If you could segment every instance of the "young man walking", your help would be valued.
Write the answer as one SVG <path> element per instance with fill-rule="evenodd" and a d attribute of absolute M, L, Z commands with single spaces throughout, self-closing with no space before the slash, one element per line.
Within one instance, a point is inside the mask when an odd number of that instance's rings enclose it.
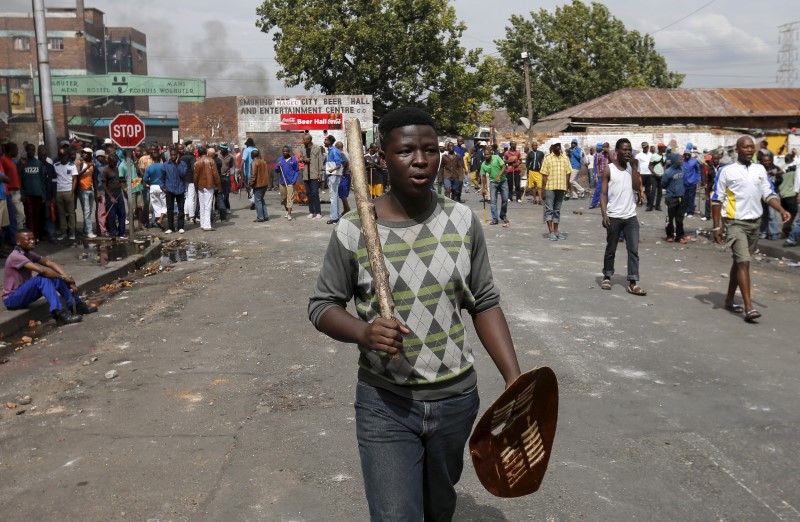
<path fill-rule="evenodd" d="M 351 213 L 335 226 L 309 306 L 309 318 L 318 330 L 339 341 L 358 345 L 360 356 L 354 404 L 358 445 L 366 497 L 371 521 L 452 521 L 458 499 L 455 487 L 462 473 L 464 449 L 479 408 L 473 352 L 465 340 L 462 309 L 471 315 L 477 333 L 508 386 L 521 375 L 510 332 L 493 282 L 481 223 L 470 209 L 431 191 L 440 164 L 433 118 L 419 109 L 400 108 L 383 115 L 379 128 L 393 190 L 374 200 L 380 238 L 385 250 L 390 285 L 397 308 L 398 320 L 381 319 L 358 213 Z M 345 308 L 354 299 L 357 317 Z"/>
<path fill-rule="evenodd" d="M 480 168 L 480 172 L 481 178 L 486 178 L 490 189 L 490 201 L 492 220 L 489 224 L 496 225 L 499 223 L 498 219 L 503 220 L 503 227 L 509 227 L 509 222 L 507 218 L 508 194 L 508 185 L 506 182 L 506 166 L 502 159 L 497 155 L 489 153 L 484 155 L 484 160 Z M 499 215 L 498 217 L 497 200 L 498 193 L 501 197 L 501 206 Z"/>
<path fill-rule="evenodd" d="M 248 186 L 252 191 L 257 218 L 253 221 L 258 223 L 269 221 L 266 203 L 264 199 L 269 183 L 269 170 L 267 164 L 260 156 L 260 151 L 254 147 L 249 153 L 252 159 L 252 163 L 250 173 L 248 179 Z"/>
<path fill-rule="evenodd" d="M 749 267 L 751 258 L 757 247 L 762 210 L 762 200 L 777 211 L 785 224 L 790 218 L 790 214 L 782 208 L 764 167 L 758 163 L 752 163 L 755 147 L 753 139 L 748 136 L 743 136 L 736 141 L 737 161 L 720 169 L 711 198 L 712 202 L 713 236 L 717 244 L 724 244 L 731 250 L 733 257 L 727 294 L 724 305 L 726 309 L 734 313 L 744 313 L 745 322 L 753 322 L 763 315 L 752 305 Z M 737 287 L 741 291 L 743 304 L 733 303 Z M 725 201 L 725 225 L 721 224 L 722 208 Z M 727 240 L 723 239 L 723 226 L 727 226 Z"/>
<path fill-rule="evenodd" d="M 639 223 L 636 213 L 636 194 L 640 195 L 638 201 L 643 202 L 645 198 L 642 185 L 642 180 L 636 168 L 631 164 L 632 156 L 632 147 L 629 139 L 623 138 L 618 140 L 615 147 L 616 159 L 606 167 L 601 175 L 601 189 L 600 204 L 602 216 L 602 223 L 607 232 L 607 242 L 604 258 L 602 289 L 608 290 L 612 289 L 611 278 L 615 271 L 614 265 L 616 251 L 621 233 L 624 234 L 628 257 L 627 266 L 628 293 L 639 296 L 645 296 L 646 292 L 637 284 L 640 279 L 638 247 L 639 237 Z"/>
<path fill-rule="evenodd" d="M 671 153 L 669 154 L 664 154 L 664 163 L 669 162 L 669 166 L 664 171 L 660 181 L 665 193 L 665 203 L 667 207 L 666 228 L 666 242 L 672 242 L 678 241 L 682 243 L 685 242 L 683 219 L 684 220 L 685 205 L 684 203 L 685 185 L 683 180 L 684 176 L 679 153 Z"/>

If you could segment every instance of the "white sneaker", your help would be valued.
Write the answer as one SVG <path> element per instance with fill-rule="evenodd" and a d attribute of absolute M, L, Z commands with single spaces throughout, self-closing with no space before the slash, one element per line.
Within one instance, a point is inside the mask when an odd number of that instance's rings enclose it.
<path fill-rule="evenodd" d="M 93 239 L 97 237 L 97 235 L 93 233 L 89 233 L 86 237 L 90 239 Z"/>
<path fill-rule="evenodd" d="M 70 240 L 75 240 L 76 238 L 75 234 L 70 234 L 69 237 Z"/>
<path fill-rule="evenodd" d="M 183 229 L 179 229 L 178 233 L 180 234 L 184 234 L 185 232 L 185 230 Z"/>
<path fill-rule="evenodd" d="M 56 241 L 61 241 L 65 239 L 66 239 L 67 235 L 65 233 L 60 235 L 56 238 L 58 240 Z"/>
<path fill-rule="evenodd" d="M 170 229 L 167 229 L 165 232 L 165 234 L 171 234 L 174 232 Z"/>
<path fill-rule="evenodd" d="M 701 221 L 707 221 L 708 219 L 708 217 L 707 219 L 704 215 L 701 219 Z"/>
<path fill-rule="evenodd" d="M 308 214 L 308 219 L 314 219 L 315 217 L 315 215 L 313 214 Z"/>
<path fill-rule="evenodd" d="M 130 224 L 130 221 L 127 219 L 126 218 L 125 224 L 128 225 Z"/>
<path fill-rule="evenodd" d="M 322 215 L 320 214 L 316 214 L 314 217 L 314 219 L 322 219 Z"/>
<path fill-rule="evenodd" d="M 294 219 L 291 215 L 287 215 L 287 220 L 290 221 L 294 220 Z"/>

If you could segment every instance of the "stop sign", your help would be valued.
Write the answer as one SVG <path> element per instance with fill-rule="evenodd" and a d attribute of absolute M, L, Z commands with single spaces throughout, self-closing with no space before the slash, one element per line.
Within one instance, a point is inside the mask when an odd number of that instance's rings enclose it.
<path fill-rule="evenodd" d="M 141 119 L 134 114 L 124 113 L 116 116 L 109 125 L 109 134 L 111 139 L 121 148 L 131 148 L 136 147 L 145 139 L 145 126 Z"/>

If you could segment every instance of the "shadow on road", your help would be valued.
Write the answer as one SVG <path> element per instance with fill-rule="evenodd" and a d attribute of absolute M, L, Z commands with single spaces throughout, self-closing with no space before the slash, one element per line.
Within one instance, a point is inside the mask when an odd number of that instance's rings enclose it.
<path fill-rule="evenodd" d="M 486 506 L 478 505 L 473 497 L 468 494 L 460 493 L 458 496 L 457 508 L 453 518 L 456 520 L 468 522 L 508 522 L 506 516 L 498 509 L 492 506 Z"/>
<path fill-rule="evenodd" d="M 726 294 L 719 292 L 712 292 L 705 294 L 700 294 L 693 296 L 701 303 L 707 305 L 712 305 L 712 310 L 720 310 L 724 309 L 724 305 Z M 770 308 L 766 304 L 753 299 L 753 305 L 760 309 L 766 309 Z M 737 295 L 734 301 L 737 303 L 741 303 L 741 298 Z"/>

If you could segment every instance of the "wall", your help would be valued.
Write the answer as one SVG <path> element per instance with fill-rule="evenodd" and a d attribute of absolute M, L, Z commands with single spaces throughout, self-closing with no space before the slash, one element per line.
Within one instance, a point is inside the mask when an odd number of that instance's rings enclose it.
<path fill-rule="evenodd" d="M 243 143 L 243 138 L 240 142 L 238 135 L 238 124 L 235 95 L 226 97 L 206 98 L 204 102 L 183 102 L 178 104 L 179 136 L 181 141 L 188 139 L 198 140 L 205 143 L 218 142 L 226 142 L 232 145 Z"/>

